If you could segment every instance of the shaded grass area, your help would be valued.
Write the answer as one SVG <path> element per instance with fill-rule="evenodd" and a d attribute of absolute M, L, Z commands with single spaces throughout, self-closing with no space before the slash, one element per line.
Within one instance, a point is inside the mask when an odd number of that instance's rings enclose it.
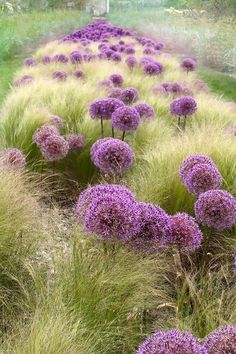
<path fill-rule="evenodd" d="M 200 77 L 206 82 L 211 90 L 212 91 L 220 95 L 223 95 L 224 98 L 227 99 L 236 101 L 236 79 L 219 72 L 215 71 L 211 69 L 202 67 L 203 68 L 200 68 L 198 72 Z"/>
<path fill-rule="evenodd" d="M 74 29 L 83 25 L 91 19 L 88 14 L 74 10 L 74 11 L 53 10 L 55 11 L 41 12 L 34 12 L 21 14 L 17 14 L 13 16 L 1 15 L 0 28 L 0 104 L 1 104 L 8 90 L 11 81 L 15 72 L 20 66 L 24 58 L 30 55 L 32 48 L 35 48 L 38 43 L 51 39 L 69 32 Z"/>

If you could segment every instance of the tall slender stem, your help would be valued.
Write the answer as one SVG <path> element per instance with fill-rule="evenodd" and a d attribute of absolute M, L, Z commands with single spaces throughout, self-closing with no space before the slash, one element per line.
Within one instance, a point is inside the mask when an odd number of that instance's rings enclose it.
<path fill-rule="evenodd" d="M 115 137 L 113 125 L 112 127 L 112 138 L 114 138 Z"/>
<path fill-rule="evenodd" d="M 102 139 L 104 136 L 104 129 L 103 122 L 103 118 L 101 118 L 101 133 Z"/>
<path fill-rule="evenodd" d="M 52 161 L 52 165 L 53 175 L 53 188 L 55 185 L 56 179 L 55 179 L 56 165 L 56 161 Z"/>
<path fill-rule="evenodd" d="M 180 128 L 181 119 L 179 115 L 178 118 L 178 127 Z"/>
<path fill-rule="evenodd" d="M 122 137 L 122 141 L 124 141 L 125 135 L 125 131 L 123 131 Z"/>
<path fill-rule="evenodd" d="M 184 116 L 183 129 L 184 130 L 185 130 L 186 124 L 186 116 Z"/>

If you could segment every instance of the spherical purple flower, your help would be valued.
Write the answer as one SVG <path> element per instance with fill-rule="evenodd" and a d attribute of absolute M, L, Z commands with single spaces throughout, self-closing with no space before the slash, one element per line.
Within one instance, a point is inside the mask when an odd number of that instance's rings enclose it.
<path fill-rule="evenodd" d="M 50 56 L 46 55 L 42 57 L 41 62 L 46 65 L 46 64 L 50 64 L 52 60 Z"/>
<path fill-rule="evenodd" d="M 159 51 L 163 49 L 164 47 L 164 43 L 158 42 L 160 43 L 156 43 L 155 45 L 155 49 Z"/>
<path fill-rule="evenodd" d="M 193 85 L 194 83 L 194 87 L 197 91 L 201 91 L 206 93 L 210 90 L 209 89 L 207 85 L 203 80 L 197 79 L 195 81 L 194 79 Z"/>
<path fill-rule="evenodd" d="M 121 131 L 133 131 L 137 129 L 137 128 L 140 123 L 140 116 L 138 112 L 135 108 L 124 106 L 125 107 L 121 107 L 114 111 L 112 115 L 112 125 L 114 129 Z"/>
<path fill-rule="evenodd" d="M 113 88 L 109 94 L 110 99 L 111 98 L 115 98 L 120 99 L 120 94 L 121 96 L 122 89 L 118 88 L 114 88 L 114 90 Z"/>
<path fill-rule="evenodd" d="M 78 51 L 73 51 L 70 55 L 70 60 L 72 64 L 77 64 L 82 62 L 83 58 L 82 54 Z"/>
<path fill-rule="evenodd" d="M 187 158 L 182 162 L 179 172 L 182 179 L 183 180 L 184 180 L 188 173 L 192 170 L 195 165 L 200 164 L 210 164 L 214 165 L 214 163 L 210 157 L 206 155 L 196 154 L 197 155 L 192 155 Z"/>
<path fill-rule="evenodd" d="M 126 54 L 131 55 L 135 54 L 135 49 L 133 47 L 129 46 L 127 46 L 124 51 L 125 53 Z"/>
<path fill-rule="evenodd" d="M 40 145 L 40 149 L 42 154 L 45 159 L 46 160 L 51 161 L 55 161 L 65 158 L 68 153 L 69 149 L 69 145 L 67 141 L 62 137 L 58 135 L 51 135 Z"/>
<path fill-rule="evenodd" d="M 94 198 L 100 197 L 105 195 L 112 196 L 117 196 L 117 197 L 121 196 L 126 199 L 127 199 L 131 202 L 135 203 L 135 197 L 131 191 L 130 191 L 125 187 L 120 185 L 114 184 L 100 184 L 92 187 L 89 187 L 81 193 L 77 202 L 75 212 L 78 219 L 83 222 L 84 220 L 85 214 L 90 204 Z"/>
<path fill-rule="evenodd" d="M 123 75 L 117 74 L 113 74 L 109 77 L 109 81 L 110 79 L 115 87 L 119 87 L 122 86 L 123 82 L 124 84 L 124 80 L 122 76 Z"/>
<path fill-rule="evenodd" d="M 114 112 L 119 108 L 123 106 L 124 106 L 124 104 L 121 100 L 114 98 L 108 98 L 106 99 L 99 99 L 92 102 L 89 109 L 89 113 L 92 119 L 104 119 L 108 120 L 111 119 L 113 112 Z"/>
<path fill-rule="evenodd" d="M 236 220 L 236 199 L 229 193 L 225 191 L 221 190 L 210 190 L 201 194 L 195 204 L 195 211 L 196 219 L 203 224 L 209 227 L 216 228 L 214 229 L 221 231 L 230 228 L 235 224 Z"/>
<path fill-rule="evenodd" d="M 172 115 L 181 116 L 189 116 L 193 114 L 194 114 L 197 109 L 197 104 L 195 100 L 192 97 L 188 96 L 183 96 L 172 101 L 170 107 L 170 111 Z"/>
<path fill-rule="evenodd" d="M 137 233 L 139 229 L 139 225 L 138 210 L 136 203 L 131 201 L 123 195 L 111 195 L 105 194 L 92 200 L 89 206 L 85 216 L 85 230 L 93 233 L 105 239 L 110 240 L 116 240 L 125 241 L 130 239 L 133 235 Z"/>
<path fill-rule="evenodd" d="M 30 66 L 35 66 L 37 64 L 35 59 L 32 57 L 28 58 L 24 60 L 24 65 L 29 67 Z"/>
<path fill-rule="evenodd" d="M 113 175 L 118 175 L 123 173 L 127 171 L 132 164 L 133 160 L 133 154 L 132 150 L 128 144 L 123 141 L 119 139 L 110 138 L 102 139 L 95 143 L 97 145 L 91 148 L 91 156 L 92 160 L 96 167 L 98 167 L 101 171 L 101 172 Z"/>
<path fill-rule="evenodd" d="M 81 70 L 76 70 L 74 73 L 74 77 L 78 79 L 86 77 L 85 76 L 85 75 L 83 71 Z"/>
<path fill-rule="evenodd" d="M 221 327 L 212 332 L 208 337 L 206 337 L 204 344 L 207 350 L 207 354 L 236 354 L 236 326 L 227 325 L 222 327 Z"/>
<path fill-rule="evenodd" d="M 111 60 L 115 61 L 116 62 L 120 62 L 122 59 L 122 57 L 120 53 L 114 52 L 110 55 Z"/>
<path fill-rule="evenodd" d="M 130 69 L 132 69 L 139 64 L 138 63 L 138 62 L 136 58 L 134 57 L 128 57 L 125 61 L 125 62 Z"/>
<path fill-rule="evenodd" d="M 154 117 L 155 116 L 155 112 L 153 108 L 153 107 L 148 104 L 144 103 L 140 103 L 140 104 L 135 105 L 135 107 L 134 107 L 138 112 L 141 118 L 144 119 L 150 119 Z"/>
<path fill-rule="evenodd" d="M 221 175 L 216 167 L 212 164 L 207 163 L 203 163 L 201 164 L 197 164 L 188 172 L 183 181 L 185 185 L 189 192 L 195 195 L 198 195 L 208 190 L 213 189 L 219 189 L 222 183 L 222 179 Z"/>
<path fill-rule="evenodd" d="M 124 89 L 123 89 L 120 96 L 121 102 L 122 100 L 125 104 L 129 105 L 137 101 L 138 101 L 139 97 L 139 93 L 138 92 L 135 88 L 129 87 Z"/>
<path fill-rule="evenodd" d="M 195 70 L 197 65 L 195 60 L 194 60 L 191 58 L 187 58 L 183 59 L 183 60 L 181 64 L 182 69 L 188 72 L 190 71 L 194 71 Z"/>
<path fill-rule="evenodd" d="M 152 47 L 148 47 L 144 49 L 143 52 L 144 55 L 154 55 L 156 53 L 155 49 L 151 48 Z"/>
<path fill-rule="evenodd" d="M 162 64 L 161 64 L 157 62 L 148 62 L 150 63 L 146 63 L 143 68 L 145 74 L 149 76 L 153 76 L 160 75 L 162 73 L 163 69 L 163 68 Z"/>
<path fill-rule="evenodd" d="M 58 54 L 54 56 L 53 56 L 52 60 L 55 62 L 66 63 L 68 63 L 69 60 L 67 56 L 63 54 Z"/>
<path fill-rule="evenodd" d="M 0 153 L 0 165 L 7 166 L 5 167 L 21 168 L 25 167 L 26 163 L 26 159 L 25 156 L 22 151 L 16 148 L 9 148 Z"/>
<path fill-rule="evenodd" d="M 186 213 L 180 213 L 180 212 L 170 218 L 170 226 L 171 230 L 170 235 L 171 243 L 175 244 L 181 249 L 189 251 L 194 251 L 200 247 L 203 235 L 199 227 L 194 218 L 190 216 Z"/>
<path fill-rule="evenodd" d="M 71 134 L 73 135 L 69 135 L 66 139 L 69 145 L 69 149 L 71 150 L 75 150 L 80 152 L 83 148 L 85 144 L 86 140 L 84 136 L 81 134 Z"/>
<path fill-rule="evenodd" d="M 152 335 L 143 342 L 140 346 L 136 354 L 208 354 L 206 349 L 201 345 L 199 340 L 191 335 L 191 333 L 187 332 L 180 332 L 176 329 L 172 329 L 164 332 L 159 331 Z"/>
<path fill-rule="evenodd" d="M 54 71 L 52 75 L 53 79 L 56 79 L 61 81 L 65 81 L 67 78 L 67 73 L 63 71 Z"/>
<path fill-rule="evenodd" d="M 34 143 L 35 143 L 39 146 L 44 143 L 47 138 L 52 135 L 58 135 L 58 130 L 55 126 L 49 125 L 44 125 L 39 128 L 38 128 L 34 134 L 32 139 Z"/>
<path fill-rule="evenodd" d="M 31 83 L 35 80 L 34 79 L 32 76 L 28 75 L 24 75 L 21 79 L 15 81 L 13 85 L 16 87 L 18 87 L 30 84 Z"/>
<path fill-rule="evenodd" d="M 114 86 L 111 80 L 107 79 L 103 80 L 102 80 L 98 82 L 98 86 L 106 89 L 112 89 Z"/>
<path fill-rule="evenodd" d="M 131 245 L 139 249 L 149 253 L 156 251 L 161 248 L 160 247 L 169 242 L 170 226 L 169 221 L 169 217 L 165 211 L 157 205 L 142 202 L 138 204 L 140 215 L 139 219 L 140 227 L 139 232 L 135 235 L 131 241 Z"/>
<path fill-rule="evenodd" d="M 54 115 L 50 115 L 52 116 L 49 116 L 49 122 L 58 129 L 62 128 L 64 124 L 63 119 L 58 116 Z"/>

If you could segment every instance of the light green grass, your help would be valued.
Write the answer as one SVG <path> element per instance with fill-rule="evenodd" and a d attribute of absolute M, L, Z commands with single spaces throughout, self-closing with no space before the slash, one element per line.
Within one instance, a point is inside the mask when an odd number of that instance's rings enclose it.
<path fill-rule="evenodd" d="M 26 57 L 31 55 L 32 50 L 36 47 L 36 43 L 44 42 L 48 40 L 62 35 L 81 26 L 89 21 L 89 14 L 75 10 L 49 10 L 45 12 L 34 11 L 29 13 L 16 14 L 9 16 L 5 14 L 1 14 L 0 29 L 0 104 L 1 104 L 10 86 L 14 73 L 20 66 L 23 61 Z"/>

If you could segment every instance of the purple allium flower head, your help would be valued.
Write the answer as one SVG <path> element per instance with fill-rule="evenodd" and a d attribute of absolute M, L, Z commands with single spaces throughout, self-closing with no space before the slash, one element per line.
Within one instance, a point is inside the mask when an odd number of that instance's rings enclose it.
<path fill-rule="evenodd" d="M 114 61 L 115 62 L 120 62 L 122 59 L 122 57 L 120 53 L 114 52 L 113 52 L 110 57 L 110 59 Z"/>
<path fill-rule="evenodd" d="M 67 78 L 67 73 L 63 71 L 54 71 L 52 75 L 53 79 L 56 79 L 61 81 L 65 81 Z"/>
<path fill-rule="evenodd" d="M 86 77 L 85 76 L 85 75 L 83 71 L 81 70 L 76 70 L 74 73 L 74 77 L 78 79 Z"/>
<path fill-rule="evenodd" d="M 0 165 L 4 166 L 5 167 L 22 168 L 25 167 L 26 163 L 26 159 L 25 156 L 22 151 L 16 148 L 9 148 L 0 153 Z"/>
<path fill-rule="evenodd" d="M 77 64 L 82 62 L 83 58 L 82 54 L 78 51 L 73 51 L 70 55 L 70 60 L 72 64 Z"/>
<path fill-rule="evenodd" d="M 207 155 L 195 154 L 197 155 L 191 155 L 182 162 L 179 172 L 182 180 L 184 180 L 188 173 L 192 170 L 195 165 L 200 164 L 213 164 L 214 166 L 214 163 L 211 158 Z"/>
<path fill-rule="evenodd" d="M 149 76 L 153 76 L 160 75 L 162 73 L 163 69 L 163 68 L 162 64 L 161 64 L 157 62 L 148 62 L 150 63 L 146 63 L 143 68 L 145 74 Z"/>
<path fill-rule="evenodd" d="M 139 232 L 135 235 L 131 241 L 131 245 L 139 249 L 149 253 L 156 251 L 162 246 L 169 242 L 170 225 L 169 222 L 170 218 L 163 209 L 156 205 L 140 202 L 138 205 L 140 216 L 139 218 L 140 228 Z"/>
<path fill-rule="evenodd" d="M 125 107 L 121 107 L 114 111 L 112 115 L 112 125 L 114 129 L 121 131 L 132 131 L 136 130 L 140 123 L 140 116 L 138 112 L 135 108 L 127 107 L 129 106 L 123 106 Z"/>
<path fill-rule="evenodd" d="M 152 47 L 148 47 L 144 49 L 143 52 L 144 55 L 154 55 L 156 53 L 155 49 L 151 48 Z"/>
<path fill-rule="evenodd" d="M 187 58 L 183 59 L 183 60 L 181 64 L 181 66 L 183 69 L 184 70 L 188 72 L 190 71 L 194 71 L 195 70 L 197 65 L 195 60 L 194 60 L 191 58 Z"/>
<path fill-rule="evenodd" d="M 114 112 L 119 108 L 123 106 L 124 106 L 124 104 L 121 100 L 114 98 L 107 98 L 105 99 L 99 99 L 92 102 L 89 109 L 89 112 L 92 119 L 104 119 L 108 120 L 111 119 L 113 112 Z"/>
<path fill-rule="evenodd" d="M 29 67 L 30 66 L 35 66 L 37 64 L 35 59 L 32 57 L 30 57 L 24 60 L 24 65 Z"/>
<path fill-rule="evenodd" d="M 109 81 L 110 79 L 115 87 L 119 87 L 122 86 L 123 82 L 124 84 L 124 80 L 122 76 L 123 75 L 117 74 L 113 74 L 109 77 Z"/>
<path fill-rule="evenodd" d="M 164 43 L 158 42 L 160 43 L 156 43 L 155 45 L 155 49 L 159 51 L 163 49 L 164 47 Z"/>
<path fill-rule="evenodd" d="M 67 56 L 63 54 L 58 54 L 54 56 L 53 55 L 52 61 L 57 62 L 64 63 L 68 63 L 69 60 Z"/>
<path fill-rule="evenodd" d="M 187 332 L 181 332 L 175 329 L 173 329 L 166 331 L 162 332 L 160 331 L 155 333 L 145 340 L 140 346 L 136 354 L 208 354 L 206 349 L 202 346 L 197 338 L 193 337 L 191 333 Z"/>
<path fill-rule="evenodd" d="M 69 149 L 71 150 L 75 150 L 80 152 L 83 148 L 85 145 L 86 141 L 85 137 L 81 134 L 72 134 L 68 136 L 67 139 L 66 139 L 69 145 Z"/>
<path fill-rule="evenodd" d="M 32 76 L 28 75 L 24 75 L 23 77 L 18 80 L 15 81 L 13 85 L 16 87 L 18 87 L 30 84 L 31 83 L 35 80 L 34 79 Z"/>
<path fill-rule="evenodd" d="M 108 79 L 104 79 L 106 80 L 102 80 L 98 82 L 98 86 L 101 87 L 105 88 L 106 89 L 112 89 L 114 86 L 112 81 Z"/>
<path fill-rule="evenodd" d="M 189 116 L 193 114 L 194 114 L 197 109 L 197 104 L 195 100 L 192 97 L 188 96 L 183 96 L 172 101 L 170 107 L 170 111 L 172 115 L 181 116 Z"/>
<path fill-rule="evenodd" d="M 134 107 L 138 112 L 142 120 L 143 119 L 149 119 L 154 118 L 155 114 L 153 107 L 148 104 L 144 103 L 141 103 L 134 106 Z"/>
<path fill-rule="evenodd" d="M 175 244 L 181 249 L 189 251 L 193 251 L 200 247 L 203 235 L 199 227 L 194 218 L 188 215 L 187 213 L 179 212 L 170 218 L 170 222 L 171 230 L 170 235 L 171 243 Z"/>
<path fill-rule="evenodd" d="M 131 55 L 135 54 L 135 49 L 133 47 L 129 46 L 127 46 L 124 51 L 125 53 L 126 54 Z"/>
<path fill-rule="evenodd" d="M 115 98 L 120 99 L 120 97 L 122 90 L 121 88 L 114 88 L 114 90 L 113 88 L 109 94 L 110 99 L 111 98 Z"/>
<path fill-rule="evenodd" d="M 135 201 L 135 197 L 132 192 L 125 187 L 120 185 L 114 184 L 100 184 L 92 187 L 89 187 L 81 193 L 77 202 L 76 207 L 75 213 L 77 218 L 82 222 L 84 221 L 85 214 L 87 210 L 87 209 L 94 198 L 97 198 L 105 195 L 112 196 L 117 196 L 117 197 L 121 196 L 129 201 L 134 203 Z"/>
<path fill-rule="evenodd" d="M 38 128 L 34 134 L 32 139 L 34 143 L 35 143 L 39 146 L 41 146 L 49 136 L 53 135 L 57 135 L 59 134 L 58 130 L 55 126 L 49 125 L 44 125 L 39 128 Z"/>
<path fill-rule="evenodd" d="M 128 57 L 125 61 L 125 62 L 130 69 L 132 69 L 138 65 L 138 62 L 136 58 L 132 56 L 130 57 Z"/>
<path fill-rule="evenodd" d="M 209 92 L 209 89 L 207 85 L 203 80 L 197 79 L 193 82 L 194 87 L 197 91 L 201 91 L 207 93 Z"/>
<path fill-rule="evenodd" d="M 222 183 L 222 179 L 221 175 L 215 165 L 207 163 L 203 163 L 201 164 L 197 164 L 188 172 L 183 181 L 185 185 L 189 192 L 195 195 L 198 195 L 208 190 L 213 189 L 219 189 Z"/>
<path fill-rule="evenodd" d="M 58 135 L 51 135 L 40 145 L 40 149 L 42 154 L 45 159 L 46 160 L 51 161 L 55 161 L 63 159 L 68 153 L 69 149 L 69 145 L 67 141 L 62 137 Z"/>
<path fill-rule="evenodd" d="M 98 167 L 101 171 L 101 172 L 113 175 L 118 175 L 123 173 L 127 171 L 132 164 L 133 160 L 133 154 L 132 150 L 128 144 L 123 141 L 119 139 L 109 138 L 99 140 L 96 144 L 96 148 L 91 147 L 91 156 L 92 160 L 96 167 Z"/>
<path fill-rule="evenodd" d="M 166 91 L 171 94 L 178 95 L 182 94 L 183 92 L 183 86 L 180 84 L 176 82 L 171 82 L 173 83 L 167 83 L 168 86 L 166 87 Z"/>
<path fill-rule="evenodd" d="M 135 102 L 139 100 L 139 95 L 138 91 L 134 88 L 130 87 L 123 89 L 120 96 L 121 101 L 128 105 L 133 104 Z"/>
<path fill-rule="evenodd" d="M 110 240 L 116 240 L 125 241 L 131 239 L 133 235 L 137 233 L 139 229 L 139 218 L 137 204 L 131 201 L 123 195 L 110 195 L 106 194 L 99 197 L 93 199 L 89 206 L 85 216 L 85 230 L 93 233 L 105 239 Z"/>
<path fill-rule="evenodd" d="M 214 331 L 205 339 L 204 344 L 207 350 L 207 354 L 236 354 L 236 326 L 228 325 L 216 329 L 215 331 Z"/>
<path fill-rule="evenodd" d="M 58 116 L 54 115 L 50 115 L 52 116 L 49 116 L 49 122 L 58 129 L 62 128 L 64 124 L 63 119 Z"/>
<path fill-rule="evenodd" d="M 46 55 L 42 57 L 41 62 L 46 65 L 46 64 L 50 64 L 52 60 L 50 56 L 48 55 Z"/>
<path fill-rule="evenodd" d="M 220 231 L 231 228 L 236 222 L 236 199 L 229 193 L 225 191 L 221 190 L 210 190 L 201 194 L 195 204 L 195 213 L 197 221 L 207 226 L 215 229 Z"/>

